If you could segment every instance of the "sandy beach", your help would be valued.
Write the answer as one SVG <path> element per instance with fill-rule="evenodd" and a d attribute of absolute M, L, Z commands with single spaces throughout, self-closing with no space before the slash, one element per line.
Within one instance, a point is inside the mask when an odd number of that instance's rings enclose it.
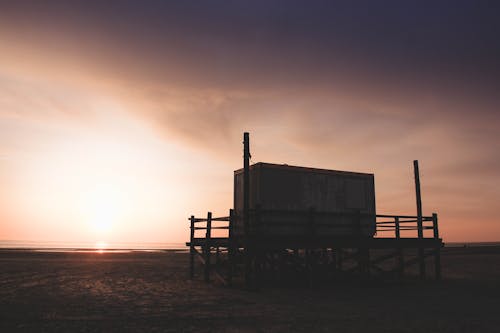
<path fill-rule="evenodd" d="M 351 284 L 335 284 L 330 287 L 296 289 L 275 287 L 253 292 L 203 283 L 201 278 L 191 281 L 187 279 L 188 254 L 171 251 L 158 252 L 102 253 L 48 253 L 28 251 L 0 251 L 0 331 L 7 332 L 273 332 L 498 332 L 500 325 L 500 248 L 496 247 L 444 249 L 442 258 L 444 280 L 440 282 L 409 279 L 403 283 L 387 282 L 367 285 Z"/>

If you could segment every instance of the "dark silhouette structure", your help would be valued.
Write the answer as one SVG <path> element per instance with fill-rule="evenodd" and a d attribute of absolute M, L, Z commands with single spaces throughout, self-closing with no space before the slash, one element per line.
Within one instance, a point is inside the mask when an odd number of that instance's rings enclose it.
<path fill-rule="evenodd" d="M 423 217 L 421 198 L 418 161 L 414 161 L 417 210 L 417 216 L 389 215 L 376 215 L 375 204 L 374 175 L 370 174 L 260 163 L 250 166 L 250 149 L 249 134 L 244 132 L 243 169 L 234 171 L 234 208 L 229 211 L 229 216 L 215 218 L 209 211 L 206 218 L 190 217 L 190 240 L 186 245 L 190 247 L 190 278 L 195 277 L 195 257 L 202 263 L 204 279 L 207 283 L 213 277 L 226 285 L 231 285 L 237 279 L 251 289 L 267 282 L 291 282 L 304 281 L 310 284 L 344 278 L 363 277 L 374 275 L 402 278 L 406 269 L 417 262 L 420 279 L 426 279 L 426 258 L 434 257 L 434 275 L 436 279 L 441 279 L 440 254 L 443 243 L 439 235 L 437 214 Z M 196 233 L 205 232 L 201 236 Z"/>

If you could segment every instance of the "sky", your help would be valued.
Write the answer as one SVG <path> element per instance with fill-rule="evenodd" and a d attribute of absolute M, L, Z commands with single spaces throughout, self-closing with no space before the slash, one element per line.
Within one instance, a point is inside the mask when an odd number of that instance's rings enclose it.
<path fill-rule="evenodd" d="M 251 137 L 252 162 L 267 162 L 374 173 L 377 214 L 416 214 L 412 162 L 416 158 L 420 163 L 424 215 L 438 212 L 442 237 L 447 242 L 500 241 L 500 218 L 497 211 L 500 194 L 500 4 L 494 1 L 62 1 L 0 1 L 0 240 L 21 240 L 83 242 L 184 242 L 188 236 L 188 215 L 226 215 L 232 206 L 233 170 L 242 167 L 242 133 L 249 130 Z"/>

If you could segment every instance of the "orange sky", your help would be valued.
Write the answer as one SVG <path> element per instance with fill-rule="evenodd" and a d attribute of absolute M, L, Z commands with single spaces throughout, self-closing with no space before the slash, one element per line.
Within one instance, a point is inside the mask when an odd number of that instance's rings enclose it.
<path fill-rule="evenodd" d="M 497 68 L 490 61 L 498 52 L 497 44 L 486 46 L 490 35 L 480 35 L 492 23 L 482 16 L 485 27 L 477 26 L 472 40 L 469 27 L 455 26 L 464 13 L 449 12 L 450 29 L 443 29 L 430 18 L 418 11 L 413 23 L 405 23 L 404 13 L 395 10 L 392 16 L 380 18 L 387 26 L 374 24 L 364 13 L 348 7 L 361 21 L 338 20 L 332 28 L 321 7 L 303 11 L 295 7 L 257 5 L 251 7 L 225 6 L 222 11 L 195 6 L 168 5 L 149 0 L 139 9 L 127 2 L 122 6 L 86 2 L 39 4 L 27 1 L 19 5 L 3 5 L 0 21 L 0 240 L 40 240 L 82 242 L 183 242 L 188 237 L 187 216 L 206 214 L 207 209 L 224 216 L 232 204 L 232 171 L 241 167 L 241 132 L 251 132 L 253 162 L 261 161 L 375 173 L 377 213 L 415 213 L 412 160 L 420 160 L 424 214 L 439 213 L 440 231 L 446 241 L 499 241 L 500 221 L 495 209 L 500 195 L 500 129 Z M 484 42 L 462 51 L 459 41 L 468 43 Z M 411 46 L 394 31 L 398 29 L 413 42 Z"/>

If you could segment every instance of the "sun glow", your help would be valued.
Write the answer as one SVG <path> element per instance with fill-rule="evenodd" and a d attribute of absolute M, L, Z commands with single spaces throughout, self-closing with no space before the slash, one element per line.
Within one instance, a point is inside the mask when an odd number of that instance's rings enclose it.
<path fill-rule="evenodd" d="M 46 122 L 36 114 L 26 114 L 21 118 L 16 115 L 24 113 L 22 109 L 8 117 L 7 125 L 17 126 L 22 118 L 23 125 L 19 131 L 0 131 L 0 137 L 6 133 L 14 136 L 4 141 L 24 139 L 23 133 L 29 133 L 34 137 L 20 152 L 0 151 L 0 161 L 6 161 L 1 165 L 0 182 L 4 191 L 0 191 L 0 201 L 6 209 L 0 217 L 2 221 L 14 221 L 0 227 L 0 236 L 4 238 L 20 239 L 25 238 L 72 241 L 94 244 L 102 239 L 111 243 L 133 241 L 163 241 L 166 234 L 173 239 L 179 239 L 185 233 L 183 225 L 169 222 L 183 220 L 188 202 L 183 198 L 192 198 L 185 180 L 194 181 L 191 153 L 157 135 L 151 128 L 128 113 L 125 107 L 96 96 L 85 105 L 89 112 L 73 118 L 56 117 Z M 49 109 L 42 114 L 51 115 L 56 112 Z M 84 93 L 78 100 L 87 100 Z M 62 102 L 70 102 L 70 97 Z"/>
<path fill-rule="evenodd" d="M 93 232 L 100 236 L 107 235 L 113 230 L 113 226 L 116 224 L 120 214 L 120 208 L 124 207 L 125 203 L 121 194 L 117 189 L 107 185 L 100 185 L 87 192 L 83 198 L 82 209 L 85 221 Z"/>

